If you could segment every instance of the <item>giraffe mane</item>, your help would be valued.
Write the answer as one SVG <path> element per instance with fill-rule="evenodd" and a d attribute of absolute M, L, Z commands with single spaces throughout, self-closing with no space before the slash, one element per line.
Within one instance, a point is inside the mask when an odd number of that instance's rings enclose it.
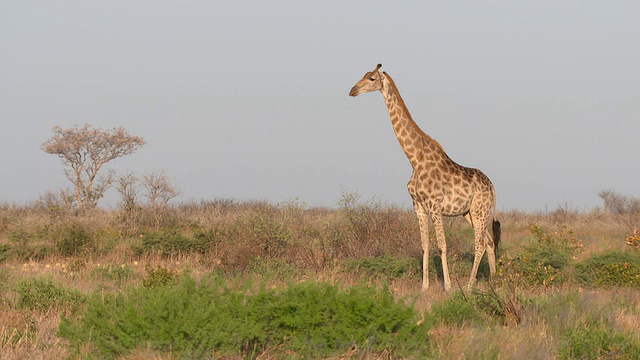
<path fill-rule="evenodd" d="M 400 105 L 406 113 L 409 119 L 411 124 L 416 132 L 422 137 L 428 141 L 434 143 L 438 148 L 444 152 L 442 145 L 430 136 L 425 133 L 417 124 L 413 119 L 394 81 L 387 73 L 383 71 L 383 74 L 387 77 L 392 88 L 398 99 Z"/>

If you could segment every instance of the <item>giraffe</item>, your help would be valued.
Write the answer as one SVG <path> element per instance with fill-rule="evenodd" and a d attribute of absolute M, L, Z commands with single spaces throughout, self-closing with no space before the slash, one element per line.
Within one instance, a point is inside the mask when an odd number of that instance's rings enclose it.
<path fill-rule="evenodd" d="M 495 256 L 500 239 L 500 223 L 495 220 L 496 206 L 494 187 L 489 178 L 480 170 L 459 165 L 450 158 L 439 143 L 421 130 L 412 118 L 392 78 L 385 72 L 379 71 L 382 65 L 378 64 L 374 70 L 365 74 L 363 78 L 354 85 L 349 95 L 354 97 L 360 94 L 379 90 L 383 95 L 397 139 L 414 169 L 407 186 L 419 223 L 422 248 L 423 252 L 422 291 L 428 290 L 429 284 L 428 270 L 429 266 L 429 215 L 435 228 L 436 238 L 441 256 L 445 291 L 451 291 L 451 286 L 447 258 L 447 249 L 442 217 L 464 216 L 474 230 L 475 256 L 468 287 L 472 288 L 475 284 L 478 269 L 483 255 L 487 252 L 491 274 L 496 273 Z M 488 221 L 492 221 L 493 238 L 488 229 Z"/>

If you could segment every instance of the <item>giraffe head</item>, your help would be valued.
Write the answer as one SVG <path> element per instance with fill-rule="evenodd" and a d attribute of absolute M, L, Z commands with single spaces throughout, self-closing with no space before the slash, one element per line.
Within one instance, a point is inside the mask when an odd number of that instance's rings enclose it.
<path fill-rule="evenodd" d="M 365 74 L 362 79 L 355 84 L 352 88 L 349 94 L 350 96 L 354 97 L 360 94 L 368 92 L 372 92 L 383 88 L 383 81 L 385 77 L 385 73 L 378 70 L 382 67 L 382 64 L 378 64 L 374 70 Z"/>

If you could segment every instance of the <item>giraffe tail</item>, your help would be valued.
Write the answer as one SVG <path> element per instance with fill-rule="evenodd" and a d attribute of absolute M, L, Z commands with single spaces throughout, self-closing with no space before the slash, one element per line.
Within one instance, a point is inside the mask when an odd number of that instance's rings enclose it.
<path fill-rule="evenodd" d="M 493 238 L 495 251 L 496 257 L 498 253 L 498 249 L 501 238 L 501 226 L 500 222 L 494 219 L 492 222 L 492 226 Z"/>
<path fill-rule="evenodd" d="M 499 244 L 501 240 L 501 226 L 500 222 L 496 219 L 496 215 L 497 211 L 496 206 L 496 202 L 494 201 L 493 217 L 492 224 L 492 229 L 494 244 L 494 248 L 495 254 L 497 257 L 498 253 Z"/>

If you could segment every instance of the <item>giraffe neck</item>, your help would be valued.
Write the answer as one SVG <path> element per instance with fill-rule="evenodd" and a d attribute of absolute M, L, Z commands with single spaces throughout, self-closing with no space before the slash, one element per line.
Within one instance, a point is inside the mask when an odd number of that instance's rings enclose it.
<path fill-rule="evenodd" d="M 381 91 L 384 97 L 394 130 L 401 146 L 407 157 L 414 167 L 425 152 L 445 152 L 440 144 L 421 130 L 412 118 L 392 78 L 386 73 Z"/>

